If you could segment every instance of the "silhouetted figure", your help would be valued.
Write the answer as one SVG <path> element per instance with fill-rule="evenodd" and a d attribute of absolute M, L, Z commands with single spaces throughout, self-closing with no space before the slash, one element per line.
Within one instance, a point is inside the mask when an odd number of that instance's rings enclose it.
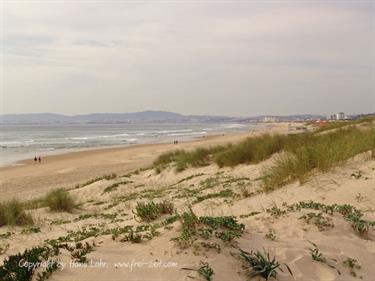
<path fill-rule="evenodd" d="M 39 155 L 38 159 L 38 162 L 41 163 L 41 157 Z"/>
<path fill-rule="evenodd" d="M 37 157 L 35 155 L 34 159 L 34 163 L 37 163 Z"/>

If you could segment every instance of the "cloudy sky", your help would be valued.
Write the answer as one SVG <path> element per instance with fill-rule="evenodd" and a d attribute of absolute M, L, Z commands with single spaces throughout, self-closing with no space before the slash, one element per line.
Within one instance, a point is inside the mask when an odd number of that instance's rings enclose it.
<path fill-rule="evenodd" d="M 2 49 L 1 102 L 1 113 L 51 112 L 68 114 L 102 112 L 129 112 L 145 110 L 165 110 L 193 114 L 242 115 L 316 113 L 325 114 L 338 111 L 349 113 L 375 112 L 375 1 L 219 1 L 52 1 L 2 1 L 1 43 Z"/>

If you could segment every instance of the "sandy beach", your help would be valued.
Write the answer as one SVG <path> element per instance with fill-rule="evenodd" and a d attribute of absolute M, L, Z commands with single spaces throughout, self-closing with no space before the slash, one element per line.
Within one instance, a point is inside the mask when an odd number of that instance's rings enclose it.
<path fill-rule="evenodd" d="M 6 199 L 17 198 L 30 199 L 44 195 L 49 189 L 60 187 L 68 188 L 96 177 L 111 173 L 124 174 L 132 170 L 146 167 L 152 163 L 156 156 L 166 151 L 177 149 L 192 149 L 199 146 L 211 146 L 220 144 L 233 143 L 237 142 L 251 135 L 265 133 L 264 132 L 248 133 L 206 136 L 191 141 L 181 142 L 176 146 L 173 143 L 137 145 L 122 147 L 81 151 L 43 157 L 41 164 L 35 164 L 32 159 L 19 162 L 17 166 L 0 167 L 0 199 Z M 288 123 L 274 123 L 271 127 L 268 132 L 277 132 L 284 133 L 288 132 Z"/>
<path fill-rule="evenodd" d="M 65 187 L 80 206 L 71 212 L 55 212 L 46 207 L 34 207 L 28 211 L 34 218 L 34 226 L 4 226 L 0 228 L 0 262 L 10 256 L 47 243 L 61 243 L 58 260 L 61 267 L 48 278 L 52 281 L 101 280 L 117 281 L 122 280 L 210 280 L 197 273 L 204 260 L 214 272 L 214 280 L 266 280 L 259 277 L 249 278 L 249 273 L 239 255 L 239 248 L 248 251 L 265 251 L 280 262 L 284 272 L 279 271 L 277 281 L 325 281 L 360 280 L 371 281 L 375 273 L 373 266 L 375 259 L 375 234 L 372 227 L 360 233 L 347 215 L 360 212 L 362 222 L 375 222 L 375 160 L 365 153 L 353 157 L 343 165 L 323 174 L 317 173 L 304 183 L 294 182 L 271 192 L 263 192 L 262 187 L 262 174 L 272 166 L 280 155 L 277 153 L 261 163 L 221 168 L 215 164 L 192 167 L 177 173 L 172 164 L 159 172 L 154 169 L 146 169 L 161 153 L 177 149 L 190 150 L 199 147 L 208 147 L 219 144 L 236 143 L 253 134 L 248 133 L 219 136 L 211 136 L 177 144 L 157 144 L 76 152 L 67 154 L 46 157 L 41 164 L 35 164 L 30 160 L 22 162 L 21 166 L 1 168 L 1 199 L 20 199 L 39 198 L 55 187 Z M 205 229 L 201 222 L 197 225 L 202 228 L 185 242 L 183 235 L 182 219 L 177 215 L 192 212 L 197 218 L 214 219 L 217 223 L 234 218 L 230 225 L 244 228 L 239 233 L 212 228 Z M 139 202 L 171 202 L 173 208 L 170 212 L 150 221 L 142 220 L 136 210 Z M 288 123 L 280 123 L 273 126 L 269 132 L 287 133 L 291 130 Z M 310 250 L 314 248 L 326 258 L 326 262 L 313 261 Z M 86 185 L 81 184 L 87 181 L 110 173 L 117 173 L 116 177 L 96 180 Z M 81 250 L 86 262 L 77 262 L 77 256 Z M 293 276 L 285 269 L 285 264 L 289 266 Z M 348 267 L 347 262 L 355 262 L 353 267 Z"/>

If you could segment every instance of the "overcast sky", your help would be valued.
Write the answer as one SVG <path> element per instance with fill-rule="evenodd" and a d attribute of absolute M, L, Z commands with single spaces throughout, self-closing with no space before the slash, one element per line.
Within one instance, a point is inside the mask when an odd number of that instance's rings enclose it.
<path fill-rule="evenodd" d="M 2 1 L 2 36 L 3 72 L 1 84 L 1 113 L 51 112 L 69 114 L 100 112 L 131 112 L 145 110 L 164 110 L 192 114 L 210 114 L 240 116 L 250 116 L 262 114 L 275 114 L 280 115 L 306 113 L 326 114 L 339 111 L 350 113 L 375 112 L 375 1 L 219 1 L 60 1 Z"/>

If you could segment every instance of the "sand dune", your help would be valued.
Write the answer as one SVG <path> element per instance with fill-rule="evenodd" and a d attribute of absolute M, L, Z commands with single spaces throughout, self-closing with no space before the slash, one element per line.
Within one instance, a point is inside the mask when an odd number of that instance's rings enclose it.
<path fill-rule="evenodd" d="M 258 192 L 261 187 L 260 174 L 274 162 L 274 157 L 255 165 L 240 165 L 234 168 L 220 168 L 215 165 L 188 169 L 176 174 L 173 168 L 167 168 L 158 174 L 152 168 L 107 180 L 103 179 L 86 186 L 69 191 L 83 205 L 72 213 L 54 213 L 45 208 L 30 211 L 37 220 L 36 227 L 40 228 L 40 232 L 23 234 L 20 227 L 11 228 L 5 227 L 0 228 L 0 233 L 11 232 L 9 238 L 0 238 L 0 243 L 9 245 L 9 249 L 1 255 L 1 259 L 31 247 L 43 244 L 46 239 L 53 239 L 80 232 L 86 234 L 91 231 L 83 241 L 95 242 L 94 249 L 86 255 L 89 262 L 86 268 L 78 268 L 71 264 L 72 257 L 69 251 L 63 249 L 58 259 L 65 264 L 65 269 L 55 271 L 48 280 L 188 280 L 192 278 L 206 280 L 195 271 L 181 269 L 186 268 L 197 269 L 206 261 L 214 271 L 213 280 L 249 280 L 243 261 L 238 258 L 239 249 L 267 251 L 281 263 L 286 263 L 294 273 L 292 277 L 282 264 L 283 271 L 277 275 L 278 280 L 328 281 L 333 280 L 373 280 L 375 273 L 375 233 L 373 229 L 361 234 L 356 231 L 340 212 L 331 213 L 306 208 L 298 209 L 290 208 L 301 201 L 315 201 L 326 205 L 339 204 L 349 204 L 363 212 L 366 220 L 375 221 L 375 162 L 364 155 L 359 155 L 344 165 L 325 174 L 317 174 L 304 184 L 294 183 L 269 193 Z M 241 236 L 226 243 L 214 235 L 206 240 L 198 236 L 186 249 L 173 239 L 181 235 L 182 229 L 180 220 L 163 225 L 164 220 L 174 215 L 164 215 L 149 224 L 134 215 L 137 202 L 160 202 L 170 199 L 179 214 L 189 210 L 189 205 L 197 216 L 233 216 L 246 227 Z M 111 168 L 103 163 L 111 154 L 117 162 L 123 156 L 133 154 L 136 167 L 150 163 L 155 154 L 175 146 L 167 145 L 157 145 L 130 149 L 97 152 L 103 167 Z M 116 236 L 114 230 L 130 225 L 135 226 L 152 225 L 157 232 L 137 243 L 122 241 L 127 236 L 122 233 Z M 93 156 L 79 157 L 75 155 L 53 157 L 45 169 L 56 172 L 63 166 L 59 157 L 67 157 L 66 161 L 89 163 Z M 241 138 L 245 136 L 229 136 L 199 141 L 192 144 L 181 144 L 185 147 L 223 142 Z M 309 248 L 313 247 L 309 241 L 313 242 L 334 268 L 312 259 Z M 342 263 L 349 258 L 356 259 L 362 268 L 354 270 L 356 276 Z M 323 220 L 314 223 L 301 217 L 310 213 L 321 214 Z M 34 167 L 26 165 L 18 169 L 31 173 Z M 108 192 L 104 190 L 115 183 L 123 183 Z M 36 191 L 40 194 L 49 189 L 48 185 Z M 361 176 L 357 178 L 351 175 L 357 171 L 361 171 Z M 138 233 L 150 235 L 150 229 Z M 10 169 L 2 172 L 10 174 L 16 172 Z M 125 165 L 122 172 L 132 169 Z M 259 276 L 250 280 L 262 280 Z M 229 189 L 231 193 L 222 192 Z"/>

